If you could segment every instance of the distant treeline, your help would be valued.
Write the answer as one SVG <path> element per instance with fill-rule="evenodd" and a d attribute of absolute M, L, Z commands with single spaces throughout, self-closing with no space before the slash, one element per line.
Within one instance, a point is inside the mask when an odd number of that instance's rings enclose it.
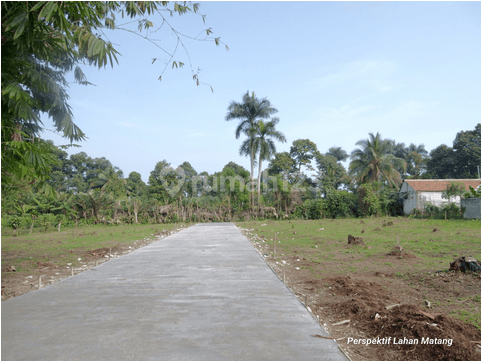
<path fill-rule="evenodd" d="M 428 154 L 423 145 L 406 145 L 371 134 L 368 139 L 359 141 L 358 146 L 350 155 L 339 147 L 330 147 L 326 153 L 320 153 L 316 144 L 307 139 L 294 140 L 289 152 L 276 153 L 260 177 L 261 186 L 258 199 L 257 183 L 248 170 L 231 161 L 221 171 L 211 174 L 204 172 L 198 173 L 187 160 L 175 169 L 166 160 L 158 161 L 145 184 L 138 172 L 132 172 L 126 178 L 121 170 L 105 158 L 92 158 L 83 152 L 71 155 L 47 141 L 55 153 L 58 163 L 52 164 L 49 183 L 56 193 L 46 193 L 36 187 L 36 183 L 17 181 L 2 190 L 2 226 L 17 228 L 45 228 L 98 223 L 118 224 L 123 223 L 151 223 L 185 221 L 227 221 L 254 218 L 305 218 L 309 219 L 402 214 L 403 205 L 398 192 L 403 178 L 478 178 L 477 167 L 480 163 L 480 124 L 472 131 L 458 132 L 452 148 L 442 144 Z M 350 163 L 347 171 L 341 162 L 349 158 Z M 377 166 L 381 169 L 374 173 Z"/>

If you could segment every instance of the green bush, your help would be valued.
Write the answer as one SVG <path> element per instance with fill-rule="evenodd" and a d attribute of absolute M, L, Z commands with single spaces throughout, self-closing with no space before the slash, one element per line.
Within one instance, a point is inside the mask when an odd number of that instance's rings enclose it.
<path fill-rule="evenodd" d="M 434 205 L 430 204 L 425 205 L 424 212 L 423 216 L 420 210 L 415 210 L 415 217 L 421 217 L 433 219 L 463 219 L 463 215 L 465 210 L 465 208 L 457 206 L 455 203 L 451 203 L 441 206 L 443 207 L 438 207 Z"/>
<path fill-rule="evenodd" d="M 296 218 L 313 219 L 320 219 L 323 215 L 323 199 L 310 199 L 305 201 L 302 205 L 298 205 L 294 213 Z"/>
<path fill-rule="evenodd" d="M 462 196 L 466 199 L 469 198 L 481 198 L 481 192 L 482 188 L 480 187 L 476 189 L 469 185 L 469 192 L 464 192 L 466 193 Z"/>
<path fill-rule="evenodd" d="M 352 217 L 356 215 L 357 205 L 357 196 L 352 193 L 345 191 L 332 190 L 332 191 L 327 192 L 323 203 L 323 213 L 325 217 L 334 218 L 341 217 L 343 218 L 348 217 Z"/>

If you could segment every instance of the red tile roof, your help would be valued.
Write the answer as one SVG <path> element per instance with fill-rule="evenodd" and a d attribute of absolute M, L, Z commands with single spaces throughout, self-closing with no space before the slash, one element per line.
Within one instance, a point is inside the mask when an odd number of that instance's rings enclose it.
<path fill-rule="evenodd" d="M 445 179 L 441 180 L 425 179 L 419 179 L 415 180 L 403 180 L 416 191 L 423 191 L 442 192 L 446 190 L 448 185 L 452 182 L 459 182 L 464 183 L 466 191 L 469 191 L 469 186 L 471 186 L 475 189 L 481 185 L 481 179 Z"/>

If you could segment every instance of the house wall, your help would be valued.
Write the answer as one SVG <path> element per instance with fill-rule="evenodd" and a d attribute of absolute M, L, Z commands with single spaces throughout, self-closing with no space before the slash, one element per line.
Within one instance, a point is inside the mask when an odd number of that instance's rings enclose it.
<path fill-rule="evenodd" d="M 406 183 L 404 183 L 401 188 L 400 192 L 408 192 L 407 197 L 404 201 L 404 213 L 406 214 L 410 214 L 414 208 L 416 208 L 417 204 L 416 195 L 417 197 L 415 190 L 410 186 Z"/>
<path fill-rule="evenodd" d="M 419 202 L 417 206 L 419 208 L 424 208 L 425 205 L 429 203 L 438 207 L 451 203 L 455 203 L 458 207 L 460 204 L 460 197 L 458 196 L 452 197 L 448 200 L 442 197 L 442 192 L 429 192 L 425 191 L 423 192 L 418 192 L 418 198 Z"/>
<path fill-rule="evenodd" d="M 481 217 L 481 198 L 468 198 L 470 199 L 465 199 L 461 200 L 461 206 L 466 208 L 466 210 L 464 214 L 464 218 L 469 219 L 476 218 L 480 219 Z"/>

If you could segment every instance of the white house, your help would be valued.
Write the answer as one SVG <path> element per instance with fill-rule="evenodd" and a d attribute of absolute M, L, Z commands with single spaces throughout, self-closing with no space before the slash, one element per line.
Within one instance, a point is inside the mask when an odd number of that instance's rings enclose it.
<path fill-rule="evenodd" d="M 471 186 L 475 189 L 481 186 L 481 179 L 445 179 L 441 180 L 425 179 L 419 179 L 415 180 L 404 180 L 404 181 L 400 189 L 400 195 L 404 200 L 404 214 L 410 214 L 414 208 L 415 209 L 423 210 L 426 204 L 431 204 L 439 207 L 450 202 L 454 202 L 458 205 L 460 205 L 460 196 L 450 197 L 450 201 L 446 199 L 442 198 L 442 194 L 452 182 L 464 183 L 466 191 L 469 191 L 469 186 Z"/>

